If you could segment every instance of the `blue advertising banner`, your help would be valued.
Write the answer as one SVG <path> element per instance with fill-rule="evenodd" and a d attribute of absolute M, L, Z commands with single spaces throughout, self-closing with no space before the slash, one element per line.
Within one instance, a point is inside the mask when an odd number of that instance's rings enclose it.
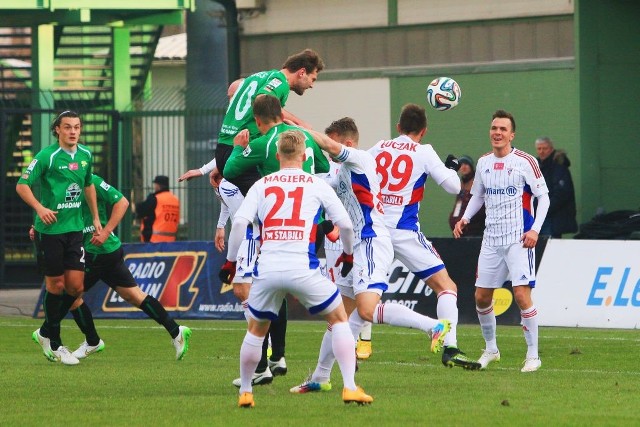
<path fill-rule="evenodd" d="M 214 247 L 212 242 L 185 242 L 124 244 L 125 262 L 141 289 L 159 300 L 173 318 L 229 319 L 236 320 L 244 319 L 243 307 L 233 294 L 232 286 L 221 284 L 218 278 L 218 272 L 225 260 L 227 253 L 219 253 Z M 458 287 L 459 323 L 477 324 L 474 298 L 476 265 L 482 238 L 434 238 L 433 243 L 439 252 L 451 277 Z M 415 311 L 436 318 L 437 297 L 425 283 L 410 272 L 403 264 L 395 260 L 389 271 L 389 290 L 383 295 L 382 300 L 403 304 Z M 146 314 L 126 302 L 103 282 L 99 282 L 82 296 L 96 318 L 147 318 Z M 520 323 L 520 312 L 514 300 L 511 285 L 507 283 L 494 293 L 494 306 L 499 324 L 516 325 Z M 289 319 L 316 319 L 294 297 L 289 296 Z M 547 239 L 540 238 L 536 251 L 536 268 L 540 262 Z M 35 310 L 34 317 L 42 317 L 42 292 Z"/>
<path fill-rule="evenodd" d="M 217 274 L 225 259 L 225 255 L 218 252 L 214 247 L 212 242 L 186 242 L 123 244 L 125 263 L 143 291 L 159 300 L 173 318 L 244 319 L 242 306 L 233 294 L 232 286 L 221 284 Z M 137 308 L 130 305 L 103 282 L 99 282 L 82 296 L 96 318 L 147 318 L 146 314 Z M 41 293 L 34 316 L 43 318 Z"/>

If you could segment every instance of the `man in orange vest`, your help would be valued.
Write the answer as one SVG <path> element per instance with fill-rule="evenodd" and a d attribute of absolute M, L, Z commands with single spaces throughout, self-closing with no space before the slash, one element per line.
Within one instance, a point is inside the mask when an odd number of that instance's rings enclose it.
<path fill-rule="evenodd" d="M 169 178 L 166 176 L 156 176 L 153 181 L 154 187 L 154 193 L 151 193 L 144 202 L 136 203 L 136 217 L 141 220 L 141 232 L 140 236 L 142 242 L 172 242 L 176 240 L 180 214 L 180 203 L 178 198 L 174 194 L 169 191 Z"/>

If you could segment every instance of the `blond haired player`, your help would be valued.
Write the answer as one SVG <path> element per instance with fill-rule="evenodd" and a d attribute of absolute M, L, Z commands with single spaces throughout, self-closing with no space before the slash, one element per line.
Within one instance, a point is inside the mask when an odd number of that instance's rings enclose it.
<path fill-rule="evenodd" d="M 489 133 L 492 151 L 480 158 L 477 165 L 474 183 L 471 190 L 472 197 L 461 219 L 456 224 L 453 232 L 456 239 L 461 236 L 466 225 L 484 203 L 486 212 L 486 225 L 478 262 L 475 298 L 478 316 L 486 346 L 478 362 L 484 370 L 491 362 L 501 360 L 496 339 L 496 319 L 492 304 L 494 290 L 501 287 L 505 281 L 511 280 L 515 300 L 521 312 L 521 321 L 527 347 L 527 351 L 522 372 L 530 372 L 538 370 L 542 364 L 538 352 L 538 328 L 537 311 L 531 296 L 532 290 L 535 286 L 535 246 L 550 203 L 547 186 L 536 159 L 530 155 L 511 146 L 515 137 L 516 123 L 512 115 L 504 110 L 498 110 L 493 115 Z M 537 216 L 533 217 L 533 197 L 538 199 Z"/>
<path fill-rule="evenodd" d="M 306 146 L 301 132 L 294 130 L 282 133 L 279 137 L 277 154 L 281 167 L 280 171 L 267 175 L 259 180 L 251 187 L 234 219 L 229 241 L 227 271 L 224 266 L 221 273 L 233 274 L 237 251 L 246 226 L 258 218 L 261 225 L 262 246 L 254 273 L 254 279 L 249 295 L 249 324 L 240 352 L 240 370 L 241 384 L 238 405 L 242 407 L 253 407 L 252 376 L 260 359 L 262 345 L 271 320 L 277 317 L 282 300 L 287 293 L 292 293 L 313 314 L 323 315 L 331 326 L 331 345 L 341 370 L 344 383 L 342 398 L 344 402 L 370 403 L 374 400 L 355 384 L 355 355 L 353 350 L 355 343 L 348 324 L 345 310 L 335 285 L 321 274 L 315 248 L 315 235 L 322 211 L 326 211 L 340 229 L 344 246 L 342 275 L 346 275 L 353 265 L 353 226 L 346 211 L 335 194 L 323 180 L 307 173 L 302 170 Z"/>

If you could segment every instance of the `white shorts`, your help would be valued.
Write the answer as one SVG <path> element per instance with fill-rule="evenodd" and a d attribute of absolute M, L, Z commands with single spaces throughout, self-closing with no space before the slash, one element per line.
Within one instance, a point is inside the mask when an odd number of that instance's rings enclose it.
<path fill-rule="evenodd" d="M 312 270 L 304 269 L 300 270 L 274 271 L 260 272 L 259 276 L 255 276 L 250 291 L 248 300 L 249 312 L 252 317 L 258 320 L 272 320 L 276 319 L 284 298 L 289 293 L 296 297 L 300 303 L 304 305 L 312 315 L 318 314 L 322 315 L 332 312 L 342 303 L 339 292 L 335 284 L 328 279 L 317 269 Z"/>
<path fill-rule="evenodd" d="M 354 248 L 354 266 L 352 271 L 353 275 L 353 287 L 355 295 L 365 292 L 374 292 L 380 295 L 388 289 L 387 278 L 388 271 L 394 259 L 393 250 L 393 246 L 390 239 L 386 237 L 374 237 L 361 240 Z"/>
<path fill-rule="evenodd" d="M 259 233 L 256 233 L 256 228 L 251 224 L 247 227 L 247 231 L 238 251 L 237 258 L 236 273 L 232 283 L 246 283 L 251 284 L 253 280 L 252 276 L 254 269 L 260 246 Z"/>
<path fill-rule="evenodd" d="M 445 269 L 444 264 L 438 253 L 432 245 L 420 231 L 397 229 L 392 229 L 390 232 L 394 250 L 395 258 L 402 262 L 414 275 L 424 280 L 441 270 Z"/>
<path fill-rule="evenodd" d="M 342 295 L 354 299 L 354 293 L 352 285 L 353 269 L 346 277 L 342 277 L 340 272 L 342 267 L 342 264 L 335 268 L 335 263 L 342 253 L 343 252 L 342 248 L 337 249 L 327 248 L 325 245 L 325 253 L 327 277 L 336 284 L 341 294 Z"/>
<path fill-rule="evenodd" d="M 502 246 L 490 246 L 482 245 L 478 261 L 477 276 L 475 286 L 482 288 L 501 288 L 506 281 L 510 280 L 513 287 L 518 286 L 528 286 L 535 287 L 535 249 L 524 248 L 521 243 L 514 243 L 514 244 Z"/>

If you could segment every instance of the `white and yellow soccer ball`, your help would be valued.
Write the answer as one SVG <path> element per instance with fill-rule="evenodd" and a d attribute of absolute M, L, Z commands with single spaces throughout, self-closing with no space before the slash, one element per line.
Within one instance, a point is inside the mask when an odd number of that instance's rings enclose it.
<path fill-rule="evenodd" d="M 449 77 L 438 77 L 429 83 L 427 90 L 427 100 L 430 105 L 437 110 L 442 111 L 453 109 L 460 101 L 462 95 L 461 88 L 455 80 Z"/>

